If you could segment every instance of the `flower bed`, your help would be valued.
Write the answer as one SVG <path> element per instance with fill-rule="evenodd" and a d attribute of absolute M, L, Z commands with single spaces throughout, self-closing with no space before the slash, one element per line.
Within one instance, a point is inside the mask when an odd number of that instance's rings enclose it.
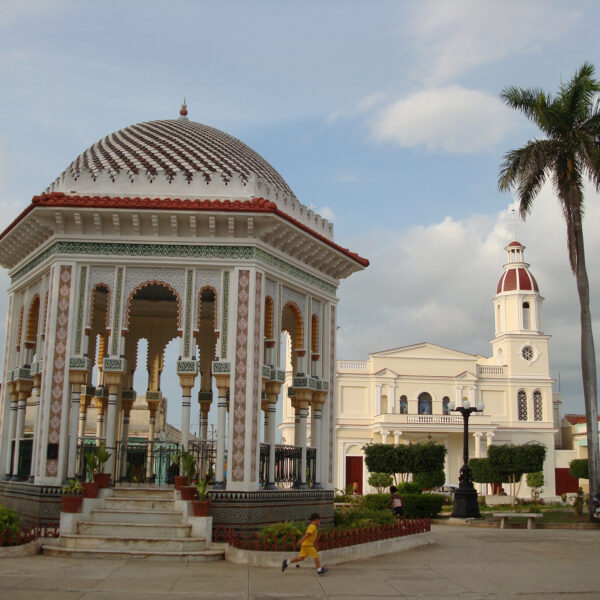
<path fill-rule="evenodd" d="M 423 519 L 405 519 L 389 525 L 378 525 L 347 529 L 339 529 L 321 530 L 318 539 L 319 550 L 327 550 L 340 548 L 382 540 L 430 532 L 430 518 Z M 235 533 L 233 529 L 219 526 L 214 530 L 213 541 L 218 542 L 225 542 L 233 547 L 245 550 L 276 552 L 293 552 L 299 549 L 299 536 L 289 534 L 280 539 L 273 535 L 267 535 L 263 539 L 258 531 L 248 535 L 241 533 Z"/>
<path fill-rule="evenodd" d="M 9 528 L 0 531 L 0 547 L 6 547 L 23 545 L 39 539 L 47 537 L 54 538 L 58 538 L 59 534 L 59 530 L 56 526 L 44 527 L 36 527 L 15 529 Z"/>

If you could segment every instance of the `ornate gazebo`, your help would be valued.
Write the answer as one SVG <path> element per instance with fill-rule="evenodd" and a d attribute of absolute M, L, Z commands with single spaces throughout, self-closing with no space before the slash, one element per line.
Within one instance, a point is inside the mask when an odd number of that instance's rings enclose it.
<path fill-rule="evenodd" d="M 336 292 L 340 280 L 367 266 L 368 261 L 333 242 L 333 225 L 299 202 L 278 171 L 242 142 L 218 130 L 189 120 L 185 104 L 178 119 L 137 123 L 106 136 L 77 157 L 43 194 L 34 197 L 31 203 L 0 236 L 0 264 L 9 270 L 10 283 L 0 416 L 0 498 L 34 520 L 44 520 L 42 507 L 61 484 L 81 471 L 81 449 L 91 405 L 97 420 L 95 444 L 103 440 L 112 456 L 106 466 L 115 483 L 125 479 L 129 416 L 135 396 L 144 395 L 148 410 L 148 457 L 155 442 L 154 419 L 160 400 L 165 347 L 171 339 L 180 338 L 176 369 L 181 389 L 181 444 L 190 449 L 191 389 L 200 377 L 199 406 L 202 416 L 199 440 L 193 440 L 199 456 L 207 451 L 207 420 L 216 387 L 218 411 L 214 457 L 214 522 L 244 525 L 304 516 L 314 507 L 331 517 L 334 474 L 334 400 Z M 289 448 L 275 445 L 275 412 L 285 374 L 281 359 L 281 330 L 291 338 L 294 379 L 290 394 L 296 417 L 295 438 Z M 132 390 L 137 361 L 138 342 L 148 340 L 148 390 Z M 149 461 L 143 483 L 157 483 Z"/>

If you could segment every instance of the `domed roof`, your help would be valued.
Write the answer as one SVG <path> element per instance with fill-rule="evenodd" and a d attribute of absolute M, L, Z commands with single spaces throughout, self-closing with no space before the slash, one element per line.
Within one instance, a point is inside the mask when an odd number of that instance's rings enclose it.
<path fill-rule="evenodd" d="M 197 195 L 201 191 L 210 196 L 211 183 L 218 183 L 216 194 L 232 181 L 243 186 L 251 182 L 263 182 L 275 190 L 295 199 L 293 192 L 278 172 L 261 156 L 238 139 L 212 127 L 188 120 L 182 108 L 182 116 L 176 119 L 150 121 L 131 125 L 108 135 L 91 146 L 76 158 L 47 190 L 61 192 L 102 192 L 110 195 L 128 192 L 133 185 L 135 192 L 160 195 Z"/>
<path fill-rule="evenodd" d="M 505 249 L 508 255 L 508 263 L 503 266 L 505 270 L 499 280 L 497 287 L 497 295 L 504 292 L 523 291 L 532 291 L 539 292 L 538 285 L 534 277 L 529 270 L 529 264 L 524 261 L 524 254 L 525 246 L 515 240 L 508 244 Z"/>
<path fill-rule="evenodd" d="M 539 291 L 537 283 L 534 277 L 527 268 L 521 267 L 514 267 L 506 270 L 502 275 L 497 286 L 497 294 L 510 291 Z"/>

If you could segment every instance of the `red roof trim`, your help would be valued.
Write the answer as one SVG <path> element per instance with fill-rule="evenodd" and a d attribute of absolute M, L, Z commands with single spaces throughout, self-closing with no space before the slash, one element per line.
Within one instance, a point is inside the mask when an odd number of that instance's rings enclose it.
<path fill-rule="evenodd" d="M 204 211 L 247 212 L 271 213 L 279 216 L 365 267 L 369 266 L 369 261 L 348 249 L 344 248 L 328 239 L 277 208 L 276 204 L 264 198 L 255 198 L 245 201 L 187 199 L 183 200 L 176 198 L 155 198 L 95 196 L 72 196 L 57 192 L 33 196 L 31 204 L 0 234 L 0 241 L 30 212 L 38 207 L 102 208 L 134 209 L 141 210 L 146 209 Z"/>
<path fill-rule="evenodd" d="M 586 419 L 587 420 L 585 415 L 567 414 L 566 413 L 565 418 L 571 425 L 586 423 Z M 600 415 L 598 419 L 600 423 Z"/>

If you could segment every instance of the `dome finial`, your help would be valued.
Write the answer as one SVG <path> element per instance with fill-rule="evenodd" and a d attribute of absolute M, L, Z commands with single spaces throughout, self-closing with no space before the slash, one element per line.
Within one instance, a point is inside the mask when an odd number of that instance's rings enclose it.
<path fill-rule="evenodd" d="M 180 116 L 186 118 L 188 114 L 186 102 L 186 101 L 185 97 L 183 103 L 179 112 Z"/>

